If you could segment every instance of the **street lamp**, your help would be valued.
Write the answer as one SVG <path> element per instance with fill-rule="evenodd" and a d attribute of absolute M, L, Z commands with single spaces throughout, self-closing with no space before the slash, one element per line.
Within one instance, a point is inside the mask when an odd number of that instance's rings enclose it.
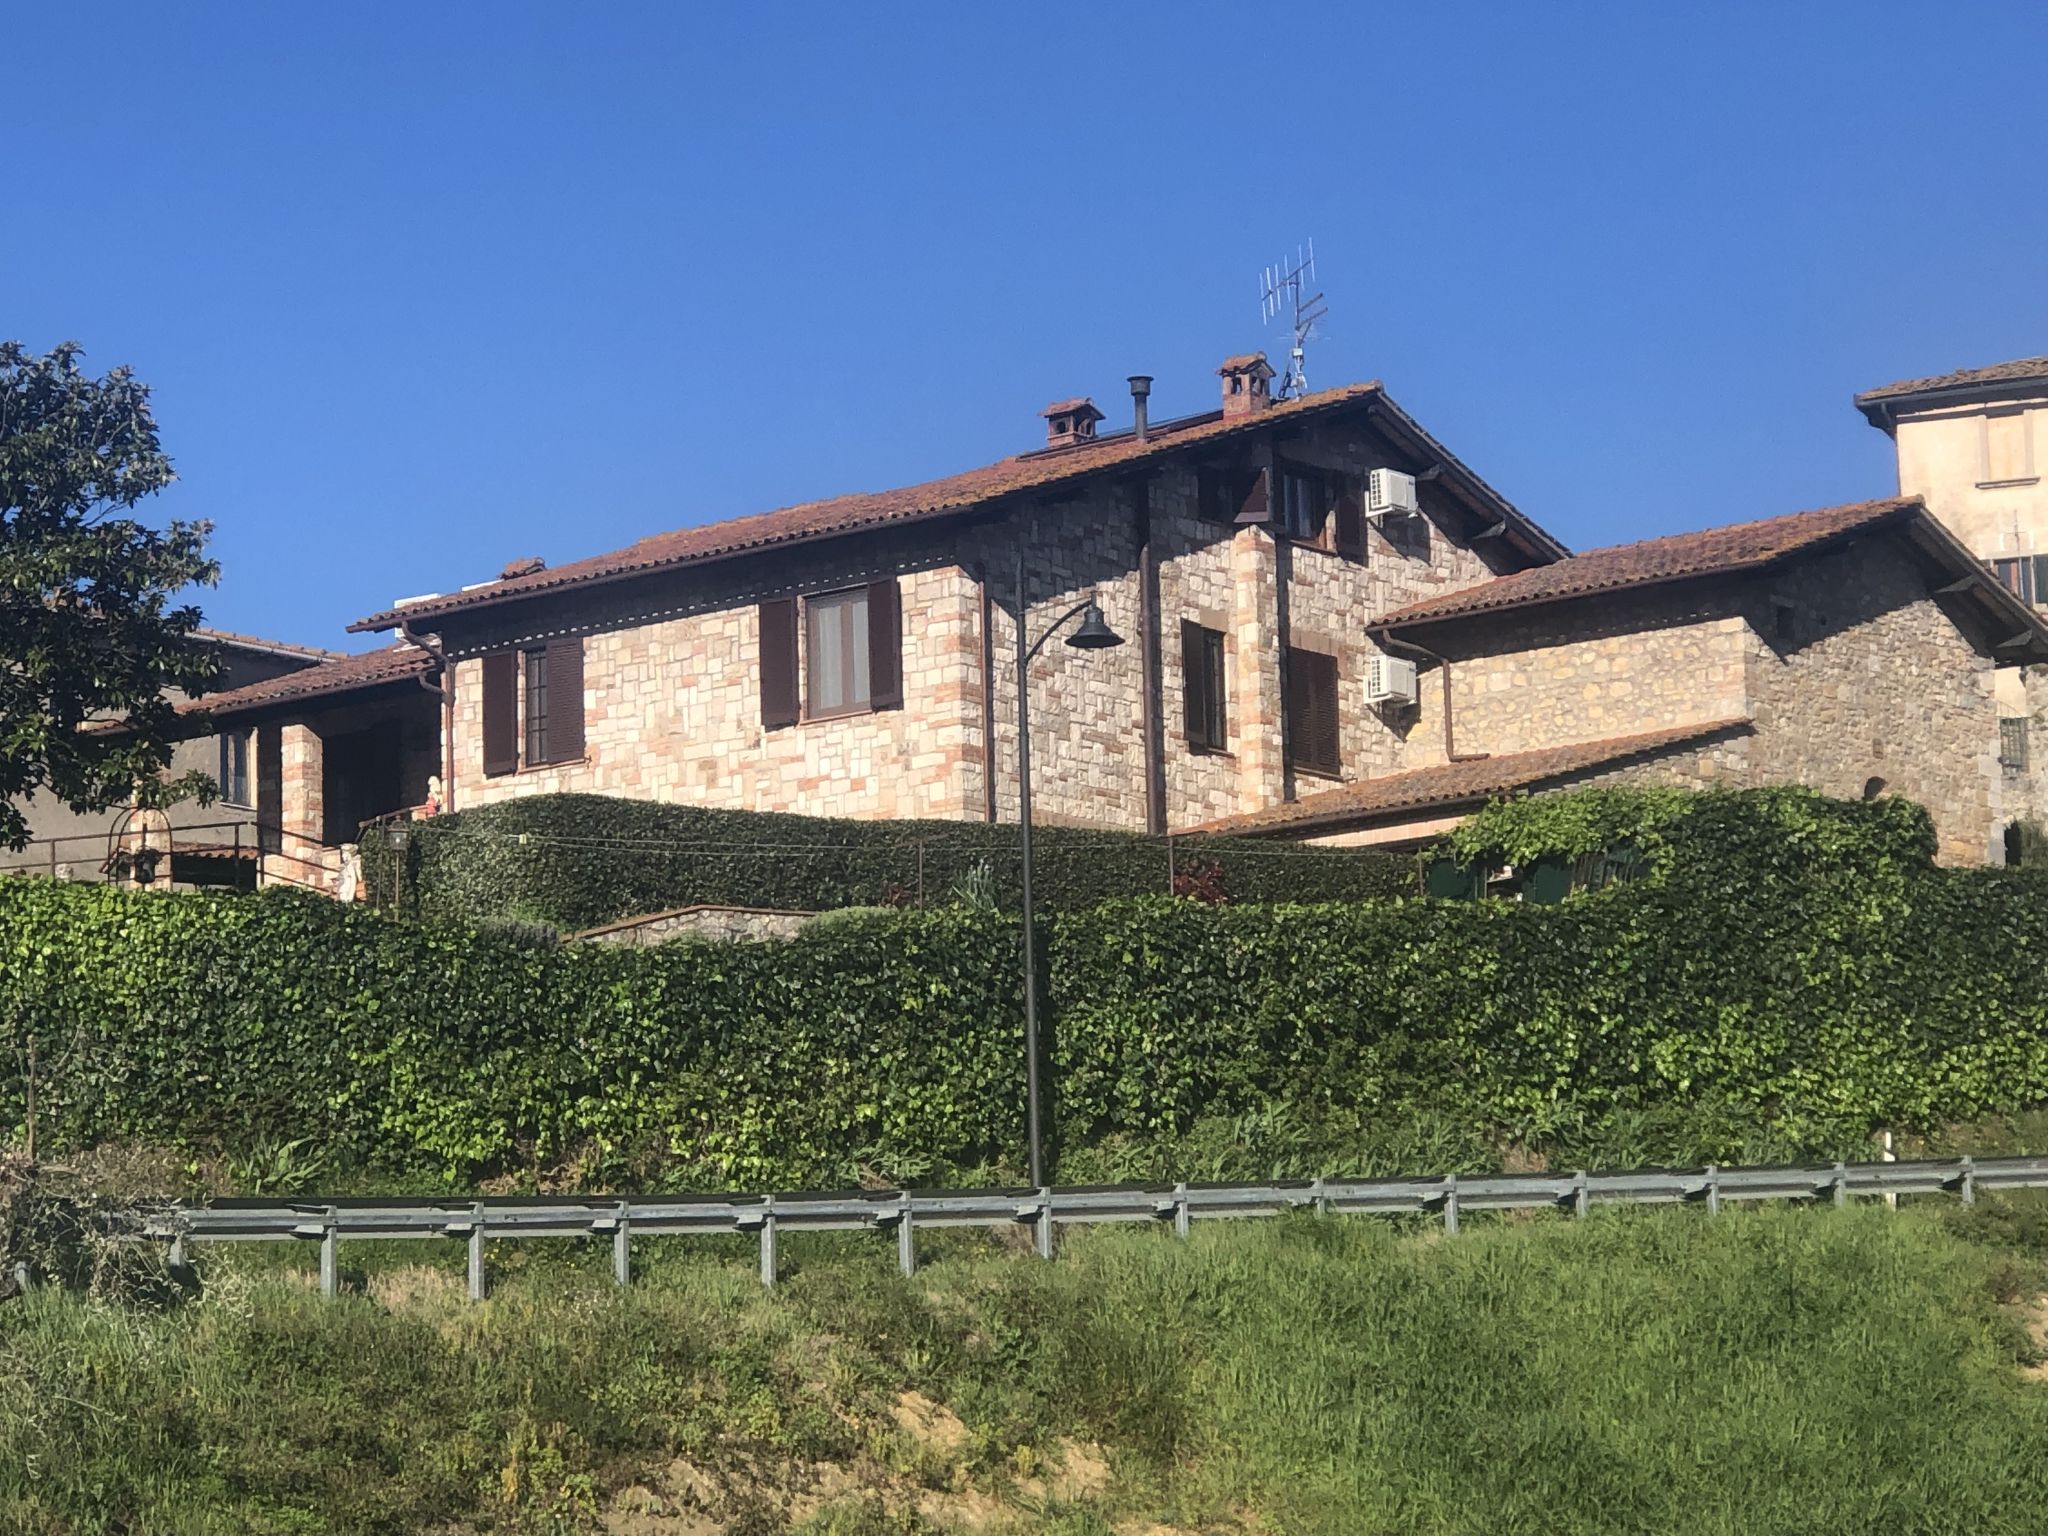
<path fill-rule="evenodd" d="M 1048 626 L 1033 642 L 1028 640 L 1022 551 L 1016 559 L 1014 588 L 1017 649 L 1018 757 L 1019 761 L 1023 923 L 1023 958 L 1027 1064 L 1027 1108 L 1029 1175 L 1034 1188 L 1044 1188 L 1041 1106 L 1041 1082 L 1034 912 L 1032 894 L 1032 830 L 1028 684 L 1030 663 L 1044 645 L 1073 618 L 1080 615 L 1083 621 L 1064 643 L 1078 650 L 1101 650 L 1124 644 L 1123 638 L 1108 626 L 1093 595 L 1076 604 Z M 1051 1224 L 1039 1223 L 1039 1252 L 1046 1253 Z"/>

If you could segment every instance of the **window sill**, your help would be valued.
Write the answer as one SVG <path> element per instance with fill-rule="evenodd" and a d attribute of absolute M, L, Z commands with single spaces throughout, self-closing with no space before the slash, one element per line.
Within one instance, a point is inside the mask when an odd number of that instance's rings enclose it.
<path fill-rule="evenodd" d="M 1310 766 L 1298 763 L 1289 763 L 1290 772 L 1300 777 L 1304 777 L 1336 783 L 1344 782 L 1341 771 Z"/>
<path fill-rule="evenodd" d="M 591 758 L 586 754 L 574 759 L 567 759 L 539 764 L 523 764 L 515 769 L 507 769 L 494 772 L 486 770 L 485 779 L 505 779 L 529 776 L 557 770 L 589 765 Z"/>
<path fill-rule="evenodd" d="M 2038 484 L 2041 478 L 2038 474 L 2028 476 L 1995 480 L 1981 480 L 1974 483 L 1977 489 L 1995 489 L 2028 486 Z"/>
<path fill-rule="evenodd" d="M 840 721 L 882 712 L 869 702 L 858 705 L 830 711 L 814 713 L 807 713 L 796 723 L 802 725 Z"/>
<path fill-rule="evenodd" d="M 1366 557 L 1344 553 L 1317 542 L 1291 538 L 1287 540 L 1294 550 L 1313 553 L 1333 560 L 1363 568 L 1370 564 Z"/>
<path fill-rule="evenodd" d="M 1232 749 L 1227 748 L 1209 747 L 1190 744 L 1187 748 L 1188 755 L 1201 758 L 1215 758 L 1227 760 L 1235 760 L 1236 754 Z"/>

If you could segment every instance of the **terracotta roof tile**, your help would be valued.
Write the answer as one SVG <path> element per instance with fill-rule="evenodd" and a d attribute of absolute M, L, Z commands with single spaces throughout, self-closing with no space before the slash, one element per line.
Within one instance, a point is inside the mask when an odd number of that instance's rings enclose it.
<path fill-rule="evenodd" d="M 1217 369 L 1219 375 L 1243 371 L 1258 365 L 1264 365 L 1271 371 L 1266 355 L 1262 351 L 1253 353 L 1236 355 L 1225 359 Z"/>
<path fill-rule="evenodd" d="M 1072 447 L 1019 455 L 959 474 L 896 490 L 848 495 L 651 536 L 622 549 L 514 579 L 490 582 L 459 592 L 412 601 L 351 624 L 351 632 L 392 629 L 402 620 L 419 620 L 569 586 L 633 575 L 856 530 L 909 523 L 959 511 L 1005 495 L 1043 489 L 1294 418 L 1314 415 L 1384 395 L 1377 381 L 1309 394 L 1242 417 L 1224 420 L 1219 412 L 1153 425 L 1143 442 L 1125 431 Z"/>
<path fill-rule="evenodd" d="M 1693 576 L 1755 569 L 1855 532 L 1913 513 L 1921 504 L 1906 497 L 1837 506 L 1595 550 L 1419 602 L 1385 615 L 1371 627 L 1378 629 L 1558 601 Z"/>
<path fill-rule="evenodd" d="M 2048 384 L 2048 355 L 2023 358 L 1979 368 L 1954 370 L 1946 374 L 1897 382 L 1859 393 L 1854 398 L 1859 407 L 1929 393 L 2038 380 Z"/>
<path fill-rule="evenodd" d="M 1189 830 L 1206 834 L 1244 834 L 1310 830 L 1427 809 L 1479 802 L 1573 774 L 1747 729 L 1750 721 L 1738 717 L 1555 747 L 1453 762 L 1368 779 L 1257 812 L 1221 819 Z"/>
<path fill-rule="evenodd" d="M 316 662 L 343 658 L 347 653 L 324 648 L 301 645 L 207 627 L 199 627 L 194 633 L 219 644 L 261 652 L 303 657 Z"/>
<path fill-rule="evenodd" d="M 1049 416 L 1083 410 L 1090 412 L 1098 419 L 1103 419 L 1103 413 L 1093 405 L 1092 400 L 1087 397 L 1076 397 L 1068 400 L 1051 402 L 1040 412 L 1041 416 Z"/>
<path fill-rule="evenodd" d="M 405 643 L 358 655 L 345 657 L 183 703 L 177 712 L 214 718 L 300 700 L 327 697 L 373 688 L 425 674 L 432 669 L 433 659 L 426 651 Z"/>

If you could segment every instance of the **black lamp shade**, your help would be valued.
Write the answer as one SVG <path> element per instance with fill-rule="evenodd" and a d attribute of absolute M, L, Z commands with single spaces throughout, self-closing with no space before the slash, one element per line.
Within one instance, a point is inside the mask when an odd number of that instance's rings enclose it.
<path fill-rule="evenodd" d="M 1070 647 L 1087 650 L 1112 648 L 1124 643 L 1124 639 L 1108 626 L 1098 605 L 1092 601 L 1084 612 L 1080 626 L 1065 642 Z"/>

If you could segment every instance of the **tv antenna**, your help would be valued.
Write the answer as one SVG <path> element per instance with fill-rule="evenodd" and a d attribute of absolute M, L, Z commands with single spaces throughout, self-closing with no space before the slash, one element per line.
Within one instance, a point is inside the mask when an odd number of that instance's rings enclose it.
<path fill-rule="evenodd" d="M 1318 290 L 1304 299 L 1305 290 L 1315 279 L 1315 260 L 1312 238 L 1304 249 L 1298 245 L 1296 256 L 1291 263 L 1285 259 L 1262 270 L 1260 282 L 1262 321 L 1269 324 L 1286 308 L 1292 311 L 1292 342 L 1287 366 L 1275 392 L 1275 399 L 1297 398 L 1308 390 L 1304 363 L 1306 343 L 1328 312 L 1323 293 Z"/>

